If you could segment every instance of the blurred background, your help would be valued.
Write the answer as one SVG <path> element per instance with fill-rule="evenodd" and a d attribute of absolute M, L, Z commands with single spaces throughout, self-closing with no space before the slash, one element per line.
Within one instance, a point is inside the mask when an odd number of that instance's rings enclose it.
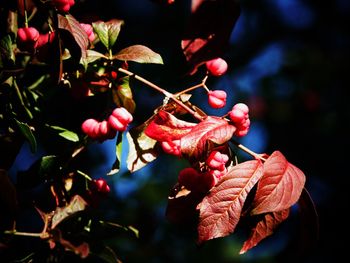
<path fill-rule="evenodd" d="M 208 88 L 226 90 L 229 95 L 226 108 L 212 111 L 207 105 L 207 97 L 198 91 L 194 95 L 192 100 L 208 113 L 215 115 L 224 115 L 236 102 L 244 102 L 250 107 L 251 129 L 247 136 L 239 141 L 256 152 L 269 154 L 276 150 L 281 151 L 289 161 L 303 170 L 306 176 L 306 186 L 315 204 L 319 218 L 319 238 L 304 251 L 300 252 L 301 236 L 299 232 L 300 226 L 297 208 L 293 207 L 291 217 L 270 237 L 263 241 L 255 248 L 243 255 L 238 254 L 246 236 L 238 231 L 229 237 L 213 240 L 198 248 L 195 243 L 195 232 L 187 231 L 189 227 L 172 225 L 166 221 L 165 212 L 169 190 L 176 182 L 178 172 L 188 164 L 171 156 L 163 156 L 135 173 L 129 174 L 123 163 L 119 174 L 110 177 L 106 176 L 115 160 L 114 151 L 115 141 L 111 140 L 101 144 L 95 143 L 83 157 L 84 171 L 95 178 L 105 178 L 112 189 L 110 197 L 103 205 L 102 209 L 108 219 L 121 223 L 126 223 L 135 226 L 140 232 L 140 240 L 126 239 L 110 240 L 111 246 L 115 246 L 123 262 L 319 262 L 339 262 L 348 255 L 344 242 L 347 216 L 343 215 L 349 206 L 346 159 L 348 154 L 350 127 L 349 92 L 350 34 L 348 26 L 350 18 L 350 0 L 321 1 L 299 0 L 240 0 L 241 14 L 231 34 L 229 49 L 224 51 L 223 58 L 229 63 L 229 70 L 223 77 L 208 79 Z M 124 19 L 125 23 L 118 41 L 118 45 L 144 44 L 163 56 L 164 65 L 130 65 L 131 70 L 169 91 L 178 91 L 199 82 L 204 74 L 200 71 L 191 79 L 182 76 L 184 64 L 180 43 L 183 30 L 190 13 L 190 1 L 177 0 L 171 5 L 160 4 L 155 0 L 102 1 L 97 5 L 93 0 L 78 1 L 70 12 L 79 20 L 95 19 L 107 20 L 114 18 Z M 151 115 L 153 108 L 162 103 L 163 98 L 139 83 L 134 83 L 136 105 L 136 121 L 141 122 Z M 26 169 L 37 158 L 29 153 L 29 148 L 25 144 L 11 172 Z M 250 157 L 237 152 L 241 161 Z"/>

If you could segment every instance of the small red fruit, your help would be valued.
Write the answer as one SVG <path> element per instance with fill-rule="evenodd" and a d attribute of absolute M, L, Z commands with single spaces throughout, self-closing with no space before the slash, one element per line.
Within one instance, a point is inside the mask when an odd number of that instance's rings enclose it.
<path fill-rule="evenodd" d="M 114 130 L 119 131 L 125 131 L 127 128 L 127 126 L 133 119 L 132 115 L 124 108 L 123 107 L 119 107 L 119 108 L 114 109 L 111 115 L 109 116 L 108 121 L 109 124 Z"/>
<path fill-rule="evenodd" d="M 227 62 L 223 59 L 221 58 L 217 58 L 206 62 L 206 66 L 209 73 L 214 76 L 220 76 L 227 72 L 228 66 Z"/>
<path fill-rule="evenodd" d="M 75 4 L 75 1 L 73 0 L 52 0 L 52 3 L 53 5 L 58 11 L 63 12 L 69 12 L 70 8 Z"/>
<path fill-rule="evenodd" d="M 161 144 L 162 148 L 165 153 L 174 155 L 180 157 L 181 155 L 180 140 L 175 140 L 171 141 L 165 141 L 161 142 Z"/>
<path fill-rule="evenodd" d="M 87 34 L 88 36 L 88 40 L 89 38 L 90 42 L 93 42 L 95 40 L 95 36 L 92 25 L 83 23 L 80 23 L 81 26 Z"/>
<path fill-rule="evenodd" d="M 98 179 L 96 180 L 95 178 L 94 182 L 96 186 L 97 190 L 97 192 L 104 194 L 108 194 L 110 192 L 110 188 L 104 179 Z"/>
<path fill-rule="evenodd" d="M 221 90 L 210 90 L 208 93 L 208 101 L 209 105 L 213 108 L 221 108 L 225 106 L 226 105 L 226 101 L 227 95 L 225 91 Z"/>
<path fill-rule="evenodd" d="M 19 48 L 21 48 L 24 50 L 29 51 L 33 51 L 39 38 L 39 34 L 40 35 L 37 29 L 33 27 L 26 27 L 22 28 L 19 28 L 17 32 L 17 37 Z"/>

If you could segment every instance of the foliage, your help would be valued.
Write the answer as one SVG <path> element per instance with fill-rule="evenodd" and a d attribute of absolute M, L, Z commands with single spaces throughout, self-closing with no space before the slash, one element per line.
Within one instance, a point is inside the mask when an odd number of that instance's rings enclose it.
<path fill-rule="evenodd" d="M 313 203 L 304 187 L 306 178 L 301 170 L 289 162 L 281 152 L 275 150 L 271 155 L 255 153 L 235 140 L 247 133 L 250 124 L 248 111 L 232 118 L 229 110 L 224 116 L 207 115 L 199 106 L 191 103 L 192 91 L 202 88 L 206 96 L 220 94 L 209 98 L 209 102 L 218 109 L 226 103 L 226 95 L 222 91 L 214 93 L 206 85 L 208 78 L 217 77 L 226 71 L 227 65 L 214 77 L 207 69 L 200 83 L 173 94 L 129 70 L 132 63 L 163 64 L 162 56 L 147 46 L 136 44 L 118 49 L 118 38 L 124 27 L 124 21 L 116 19 L 105 21 L 98 20 L 91 23 L 92 30 L 88 31 L 69 11 L 75 1 L 17 1 L 17 5 L 8 4 L 1 8 L 2 17 L 8 17 L 6 29 L 1 31 L 0 48 L 0 100 L 0 143 L 2 152 L 0 157 L 1 200 L 6 216 L 1 216 L 2 229 L 1 249 L 5 251 L 11 244 L 6 238 L 23 235 L 39 238 L 45 245 L 46 252 L 54 262 L 60 257 L 70 256 L 72 252 L 82 259 L 97 257 L 106 262 L 119 262 L 119 255 L 108 246 L 107 241 L 111 236 L 121 236 L 125 233 L 137 238 L 138 232 L 131 226 L 108 221 L 96 212 L 102 200 L 108 196 L 109 188 L 103 181 L 93 179 L 84 172 L 84 167 L 76 167 L 78 157 L 93 143 L 116 138 L 115 162 L 108 175 L 115 176 L 124 162 L 131 173 L 143 168 L 163 154 L 173 154 L 189 163 L 189 168 L 172 188 L 168 200 L 166 215 L 170 222 L 184 224 L 195 221 L 199 244 L 234 233 L 238 224 L 244 221 L 254 222 L 249 228 L 251 233 L 239 253 L 245 253 L 274 232 L 277 227 L 288 218 L 291 207 L 299 202 Z M 188 64 L 188 76 L 198 76 L 207 62 L 220 57 L 239 14 L 239 7 L 234 1 L 218 0 L 214 1 L 193 1 L 193 13 L 181 44 L 183 53 Z M 39 233 L 20 232 L 16 228 L 17 212 L 22 206 L 22 196 L 29 190 L 39 186 L 46 188 L 46 201 L 31 206 L 37 210 L 43 221 L 43 230 Z M 137 123 L 123 111 L 134 116 L 142 115 L 137 109 L 137 103 L 134 99 L 134 79 L 165 96 L 163 104 L 158 106 L 148 118 Z M 38 143 L 44 145 L 50 154 L 42 156 L 27 171 L 19 172 L 15 183 L 11 182 L 7 174 L 25 140 L 29 143 L 31 151 L 38 152 Z M 27 43 L 16 35 L 19 28 L 28 28 L 28 24 L 36 28 L 41 35 Z M 53 112 L 51 104 L 63 104 L 68 102 L 76 106 L 73 113 L 68 107 L 66 112 Z M 234 149 L 239 149 L 250 154 L 253 160 L 239 162 Z M 215 14 L 214 24 L 203 23 L 208 13 Z M 23 257 L 21 263 L 38 259 L 34 253 Z M 86 119 L 95 119 L 94 125 L 80 128 Z M 126 160 L 122 160 L 123 144 L 129 146 Z M 223 159 L 212 161 L 214 152 L 219 152 Z M 73 114 L 74 122 L 67 122 L 64 114 Z M 114 114 L 116 109 L 122 108 L 118 116 Z M 311 204 L 300 208 L 312 209 Z M 218 11 L 226 12 L 218 18 Z"/>

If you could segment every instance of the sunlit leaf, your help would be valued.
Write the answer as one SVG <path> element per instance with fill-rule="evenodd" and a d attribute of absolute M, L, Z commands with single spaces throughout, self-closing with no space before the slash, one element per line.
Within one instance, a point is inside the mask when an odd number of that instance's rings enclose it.
<path fill-rule="evenodd" d="M 191 131 L 181 138 L 181 151 L 183 155 L 195 158 L 197 158 L 204 154 L 205 152 L 209 151 L 212 143 L 217 144 L 222 144 L 230 140 L 236 128 L 225 120 L 221 118 L 213 116 L 209 116 L 204 120 L 194 127 Z"/>
<path fill-rule="evenodd" d="M 123 49 L 113 56 L 113 59 L 117 59 L 123 61 L 132 61 L 140 63 L 148 63 L 163 64 L 163 61 L 161 56 L 157 53 L 153 51 L 149 48 L 145 46 L 141 45 L 134 45 Z"/>
<path fill-rule="evenodd" d="M 181 120 L 177 118 L 173 115 L 165 111 L 160 110 L 155 117 L 147 127 L 145 130 L 145 134 L 151 138 L 160 141 L 167 141 L 178 140 L 182 138 L 186 134 L 190 132 L 197 124 Z"/>
<path fill-rule="evenodd" d="M 73 16 L 69 14 L 63 15 L 58 14 L 58 28 L 66 30 L 70 32 L 73 36 L 76 42 L 80 48 L 82 58 L 85 58 L 87 53 L 86 53 L 89 43 L 88 35 L 87 34 L 80 24 Z"/>
<path fill-rule="evenodd" d="M 263 166 L 260 160 L 251 160 L 239 164 L 235 166 L 223 177 L 198 206 L 200 213 L 198 228 L 198 242 L 200 243 L 215 238 L 223 237 L 228 235 L 234 231 L 238 222 L 239 222 L 243 206 L 248 194 L 256 183 L 261 178 L 263 171 Z"/>
<path fill-rule="evenodd" d="M 88 64 L 95 62 L 97 60 L 102 58 L 107 59 L 107 58 L 108 57 L 103 54 L 94 50 L 88 49 L 86 53 L 86 57 L 81 59 L 81 63 L 86 67 L 88 66 Z"/>
<path fill-rule="evenodd" d="M 269 212 L 277 212 L 288 208 L 297 202 L 304 187 L 305 181 L 305 175 L 299 168 L 288 162 L 281 152 L 275 151 L 266 161 L 264 164 L 264 173 L 258 184 L 256 194 L 253 203 L 253 208 L 250 214 L 254 215 Z"/>
<path fill-rule="evenodd" d="M 57 126 L 48 126 L 54 130 L 58 131 L 58 135 L 66 139 L 67 140 L 74 142 L 78 142 L 79 141 L 79 137 L 76 133 L 61 127 Z"/>
<path fill-rule="evenodd" d="M 249 237 L 244 243 L 242 248 L 239 253 L 243 254 L 249 250 L 257 245 L 260 241 L 273 234 L 275 230 L 280 224 L 282 222 L 288 218 L 290 210 L 289 208 L 286 209 L 281 211 L 268 213 L 264 215 L 264 216 L 257 224 L 252 230 Z"/>
<path fill-rule="evenodd" d="M 145 124 L 132 129 L 126 134 L 129 146 L 129 150 L 127 160 L 127 166 L 129 171 L 134 172 L 140 169 L 157 158 L 158 154 L 154 148 L 157 142 L 157 141 L 147 136 L 144 132 Z"/>
<path fill-rule="evenodd" d="M 124 22 L 124 21 L 116 19 L 111 20 L 107 22 L 99 21 L 92 23 L 95 33 L 96 33 L 100 40 L 107 49 L 108 50 L 112 49 L 119 35 L 119 33 Z"/>
<path fill-rule="evenodd" d="M 16 122 L 21 132 L 29 143 L 30 144 L 30 148 L 33 153 L 35 153 L 37 150 L 37 143 L 34 135 L 29 125 L 25 123 L 19 121 L 15 119 Z"/>

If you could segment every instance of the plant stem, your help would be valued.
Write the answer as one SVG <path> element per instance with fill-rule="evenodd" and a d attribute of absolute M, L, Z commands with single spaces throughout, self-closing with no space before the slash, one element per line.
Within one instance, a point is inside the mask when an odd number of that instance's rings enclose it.
<path fill-rule="evenodd" d="M 42 233 L 33 233 L 23 232 L 19 232 L 15 230 L 8 230 L 3 232 L 5 233 L 3 234 L 8 234 L 22 236 L 35 237 L 39 237 L 39 239 L 42 235 Z"/>
<path fill-rule="evenodd" d="M 254 157 L 255 159 L 259 159 L 264 162 L 267 160 L 260 154 L 256 153 L 245 146 L 236 141 L 232 139 L 231 138 L 231 142 L 237 146 L 238 148 Z"/>
<path fill-rule="evenodd" d="M 179 96 L 180 95 L 188 92 L 198 88 L 201 87 L 203 87 L 208 93 L 209 91 L 209 90 L 205 84 L 206 81 L 208 77 L 208 75 L 206 75 L 200 84 L 198 84 L 184 90 L 174 94 L 175 96 Z"/>
<path fill-rule="evenodd" d="M 178 99 L 177 98 L 175 95 L 163 89 L 149 81 L 127 70 L 122 68 L 118 68 L 118 71 L 123 73 L 129 76 L 133 76 L 136 79 L 142 82 L 152 88 L 163 94 L 165 96 L 171 99 L 177 104 L 184 109 L 195 118 L 201 121 L 203 120 L 203 117 L 201 116 L 196 112 L 190 108 Z"/>

